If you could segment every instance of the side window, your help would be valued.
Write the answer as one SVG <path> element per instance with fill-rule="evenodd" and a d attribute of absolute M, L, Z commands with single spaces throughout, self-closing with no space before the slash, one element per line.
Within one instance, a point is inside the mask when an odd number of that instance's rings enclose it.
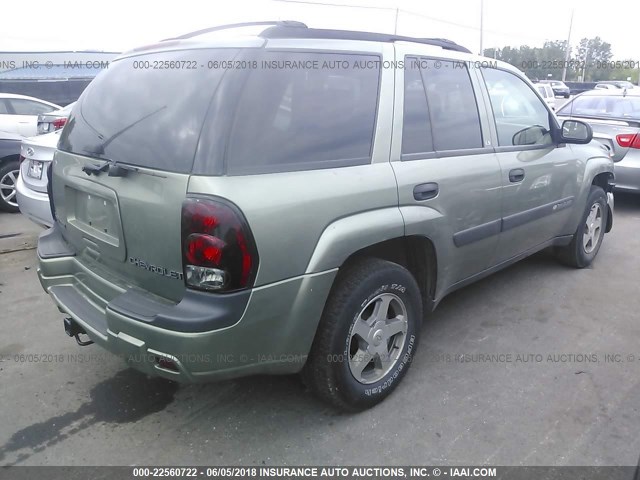
<path fill-rule="evenodd" d="M 16 115 L 37 115 L 49 112 L 55 110 L 55 107 L 45 104 L 29 100 L 21 99 L 9 99 L 14 110 Z"/>
<path fill-rule="evenodd" d="M 483 68 L 482 72 L 489 94 L 495 120 L 499 146 L 549 145 L 553 142 L 550 131 L 550 115 L 544 104 L 524 81 L 517 76 L 509 72 L 492 68 Z"/>
<path fill-rule="evenodd" d="M 402 154 L 411 154 L 433 152 L 434 148 L 431 131 L 431 125 L 428 108 L 426 94 L 418 63 L 416 58 L 407 57 L 405 60 L 404 83 L 404 105 L 402 134 Z"/>
<path fill-rule="evenodd" d="M 6 99 L 0 99 L 0 114 L 9 114 L 8 106 L 7 101 Z"/>
<path fill-rule="evenodd" d="M 479 115 L 476 100 L 468 70 L 463 63 L 441 60 L 421 59 L 421 67 L 423 79 L 425 85 L 430 116 L 435 151 L 481 148 L 483 145 Z"/>
<path fill-rule="evenodd" d="M 376 65 L 381 60 L 377 56 L 299 52 L 263 52 L 258 60 L 263 65 L 274 67 L 251 70 L 239 100 L 227 151 L 227 169 L 230 174 L 259 173 L 290 170 L 300 170 L 369 163 L 371 159 L 378 95 L 380 72 L 377 68 L 358 68 L 358 65 Z M 340 64 L 343 68 L 330 68 Z M 304 68 L 310 64 L 314 68 Z"/>
<path fill-rule="evenodd" d="M 545 87 L 541 85 L 540 85 L 536 87 L 538 91 L 543 98 L 548 98 L 547 91 Z"/>

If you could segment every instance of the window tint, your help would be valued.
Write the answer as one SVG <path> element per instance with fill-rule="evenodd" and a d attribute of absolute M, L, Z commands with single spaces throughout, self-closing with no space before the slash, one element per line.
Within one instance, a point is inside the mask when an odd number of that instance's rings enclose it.
<path fill-rule="evenodd" d="M 320 168 L 342 165 L 364 164 L 370 162 L 376 114 L 380 71 L 369 62 L 379 62 L 379 57 L 373 56 L 299 52 L 264 52 L 259 55 L 258 63 L 261 67 L 250 72 L 239 101 L 227 151 L 227 171 L 232 174 L 253 173 Z M 302 64 L 313 68 L 299 68 Z"/>
<path fill-rule="evenodd" d="M 546 145 L 552 143 L 549 114 L 548 110 L 540 99 L 523 80 L 509 72 L 492 68 L 483 68 L 482 73 L 487 86 L 495 120 L 500 146 L 525 145 Z"/>
<path fill-rule="evenodd" d="M 567 115 L 577 115 L 618 118 L 625 119 L 640 120 L 640 97 L 624 96 L 578 96 L 569 104 L 563 107 L 559 113 Z"/>
<path fill-rule="evenodd" d="M 203 49 L 162 52 L 124 58 L 111 63 L 108 69 L 98 75 L 85 90 L 74 107 L 70 118 L 61 136 L 59 148 L 65 151 L 156 169 L 185 173 L 192 169 L 196 148 L 208 107 L 225 73 L 225 68 L 206 68 L 210 64 L 232 60 L 239 50 L 233 49 Z M 155 64 L 166 68 L 153 68 Z"/>
<path fill-rule="evenodd" d="M 55 110 L 56 108 L 49 105 L 29 100 L 21 99 L 8 99 L 13 109 L 17 115 L 37 115 Z"/>
<path fill-rule="evenodd" d="M 7 101 L 4 99 L 0 99 L 0 114 L 9 114 Z"/>
<path fill-rule="evenodd" d="M 465 65 L 458 62 L 421 59 L 421 65 L 423 80 L 425 84 L 435 150 L 439 151 L 478 148 L 483 147 L 479 115 L 475 97 L 468 71 Z"/>
<path fill-rule="evenodd" d="M 409 154 L 431 152 L 434 150 L 431 131 L 431 126 L 427 103 L 427 99 L 419 67 L 416 58 L 407 58 L 405 62 L 406 68 L 404 72 L 404 110 L 403 119 L 402 154 Z"/>

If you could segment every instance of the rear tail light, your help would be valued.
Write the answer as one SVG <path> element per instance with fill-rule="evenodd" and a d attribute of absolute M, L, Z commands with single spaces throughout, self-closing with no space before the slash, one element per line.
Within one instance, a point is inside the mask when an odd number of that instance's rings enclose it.
<path fill-rule="evenodd" d="M 54 120 L 53 120 L 52 124 L 54 128 L 54 130 L 58 130 L 62 128 L 63 128 L 67 121 L 67 118 L 65 117 L 61 118 L 58 118 Z"/>
<path fill-rule="evenodd" d="M 246 221 L 238 209 L 232 205 L 222 201 L 198 198 L 188 198 L 182 205 L 182 256 L 185 282 L 189 288 L 220 292 L 233 291 L 251 287 L 255 278 L 258 264 L 258 256 L 254 241 Z"/>
<path fill-rule="evenodd" d="M 617 143 L 622 147 L 629 148 L 640 149 L 640 134 L 633 134 L 629 133 L 627 134 L 620 134 L 616 136 Z"/>

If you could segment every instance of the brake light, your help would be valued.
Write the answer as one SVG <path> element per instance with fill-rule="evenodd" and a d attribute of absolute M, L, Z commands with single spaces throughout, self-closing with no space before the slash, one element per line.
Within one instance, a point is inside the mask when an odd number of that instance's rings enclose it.
<path fill-rule="evenodd" d="M 232 291 L 250 287 L 254 281 L 258 263 L 258 256 L 250 230 L 240 211 L 232 205 L 222 201 L 198 198 L 188 198 L 182 205 L 182 252 L 184 276 L 187 287 L 196 289 L 221 292 Z"/>
<path fill-rule="evenodd" d="M 58 130 L 62 128 L 63 128 L 67 121 L 67 118 L 65 117 L 61 118 L 58 118 L 54 120 L 53 120 L 52 124 L 54 128 L 54 130 Z"/>
<path fill-rule="evenodd" d="M 640 149 L 640 134 L 636 134 L 634 139 L 631 143 L 630 148 L 636 149 Z"/>
<path fill-rule="evenodd" d="M 630 133 L 626 134 L 620 134 L 616 136 L 617 143 L 622 147 L 635 148 L 640 148 L 640 135 Z"/>

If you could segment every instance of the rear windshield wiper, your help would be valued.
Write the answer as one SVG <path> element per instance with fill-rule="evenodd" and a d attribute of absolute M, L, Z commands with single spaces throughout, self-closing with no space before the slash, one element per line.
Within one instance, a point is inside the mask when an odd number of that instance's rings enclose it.
<path fill-rule="evenodd" d="M 126 176 L 129 171 L 138 171 L 138 169 L 134 167 L 126 165 L 119 164 L 114 160 L 108 160 L 101 165 L 86 165 L 82 167 L 82 171 L 89 175 L 97 175 L 104 172 L 108 172 L 108 176 L 113 177 L 122 177 Z"/>

